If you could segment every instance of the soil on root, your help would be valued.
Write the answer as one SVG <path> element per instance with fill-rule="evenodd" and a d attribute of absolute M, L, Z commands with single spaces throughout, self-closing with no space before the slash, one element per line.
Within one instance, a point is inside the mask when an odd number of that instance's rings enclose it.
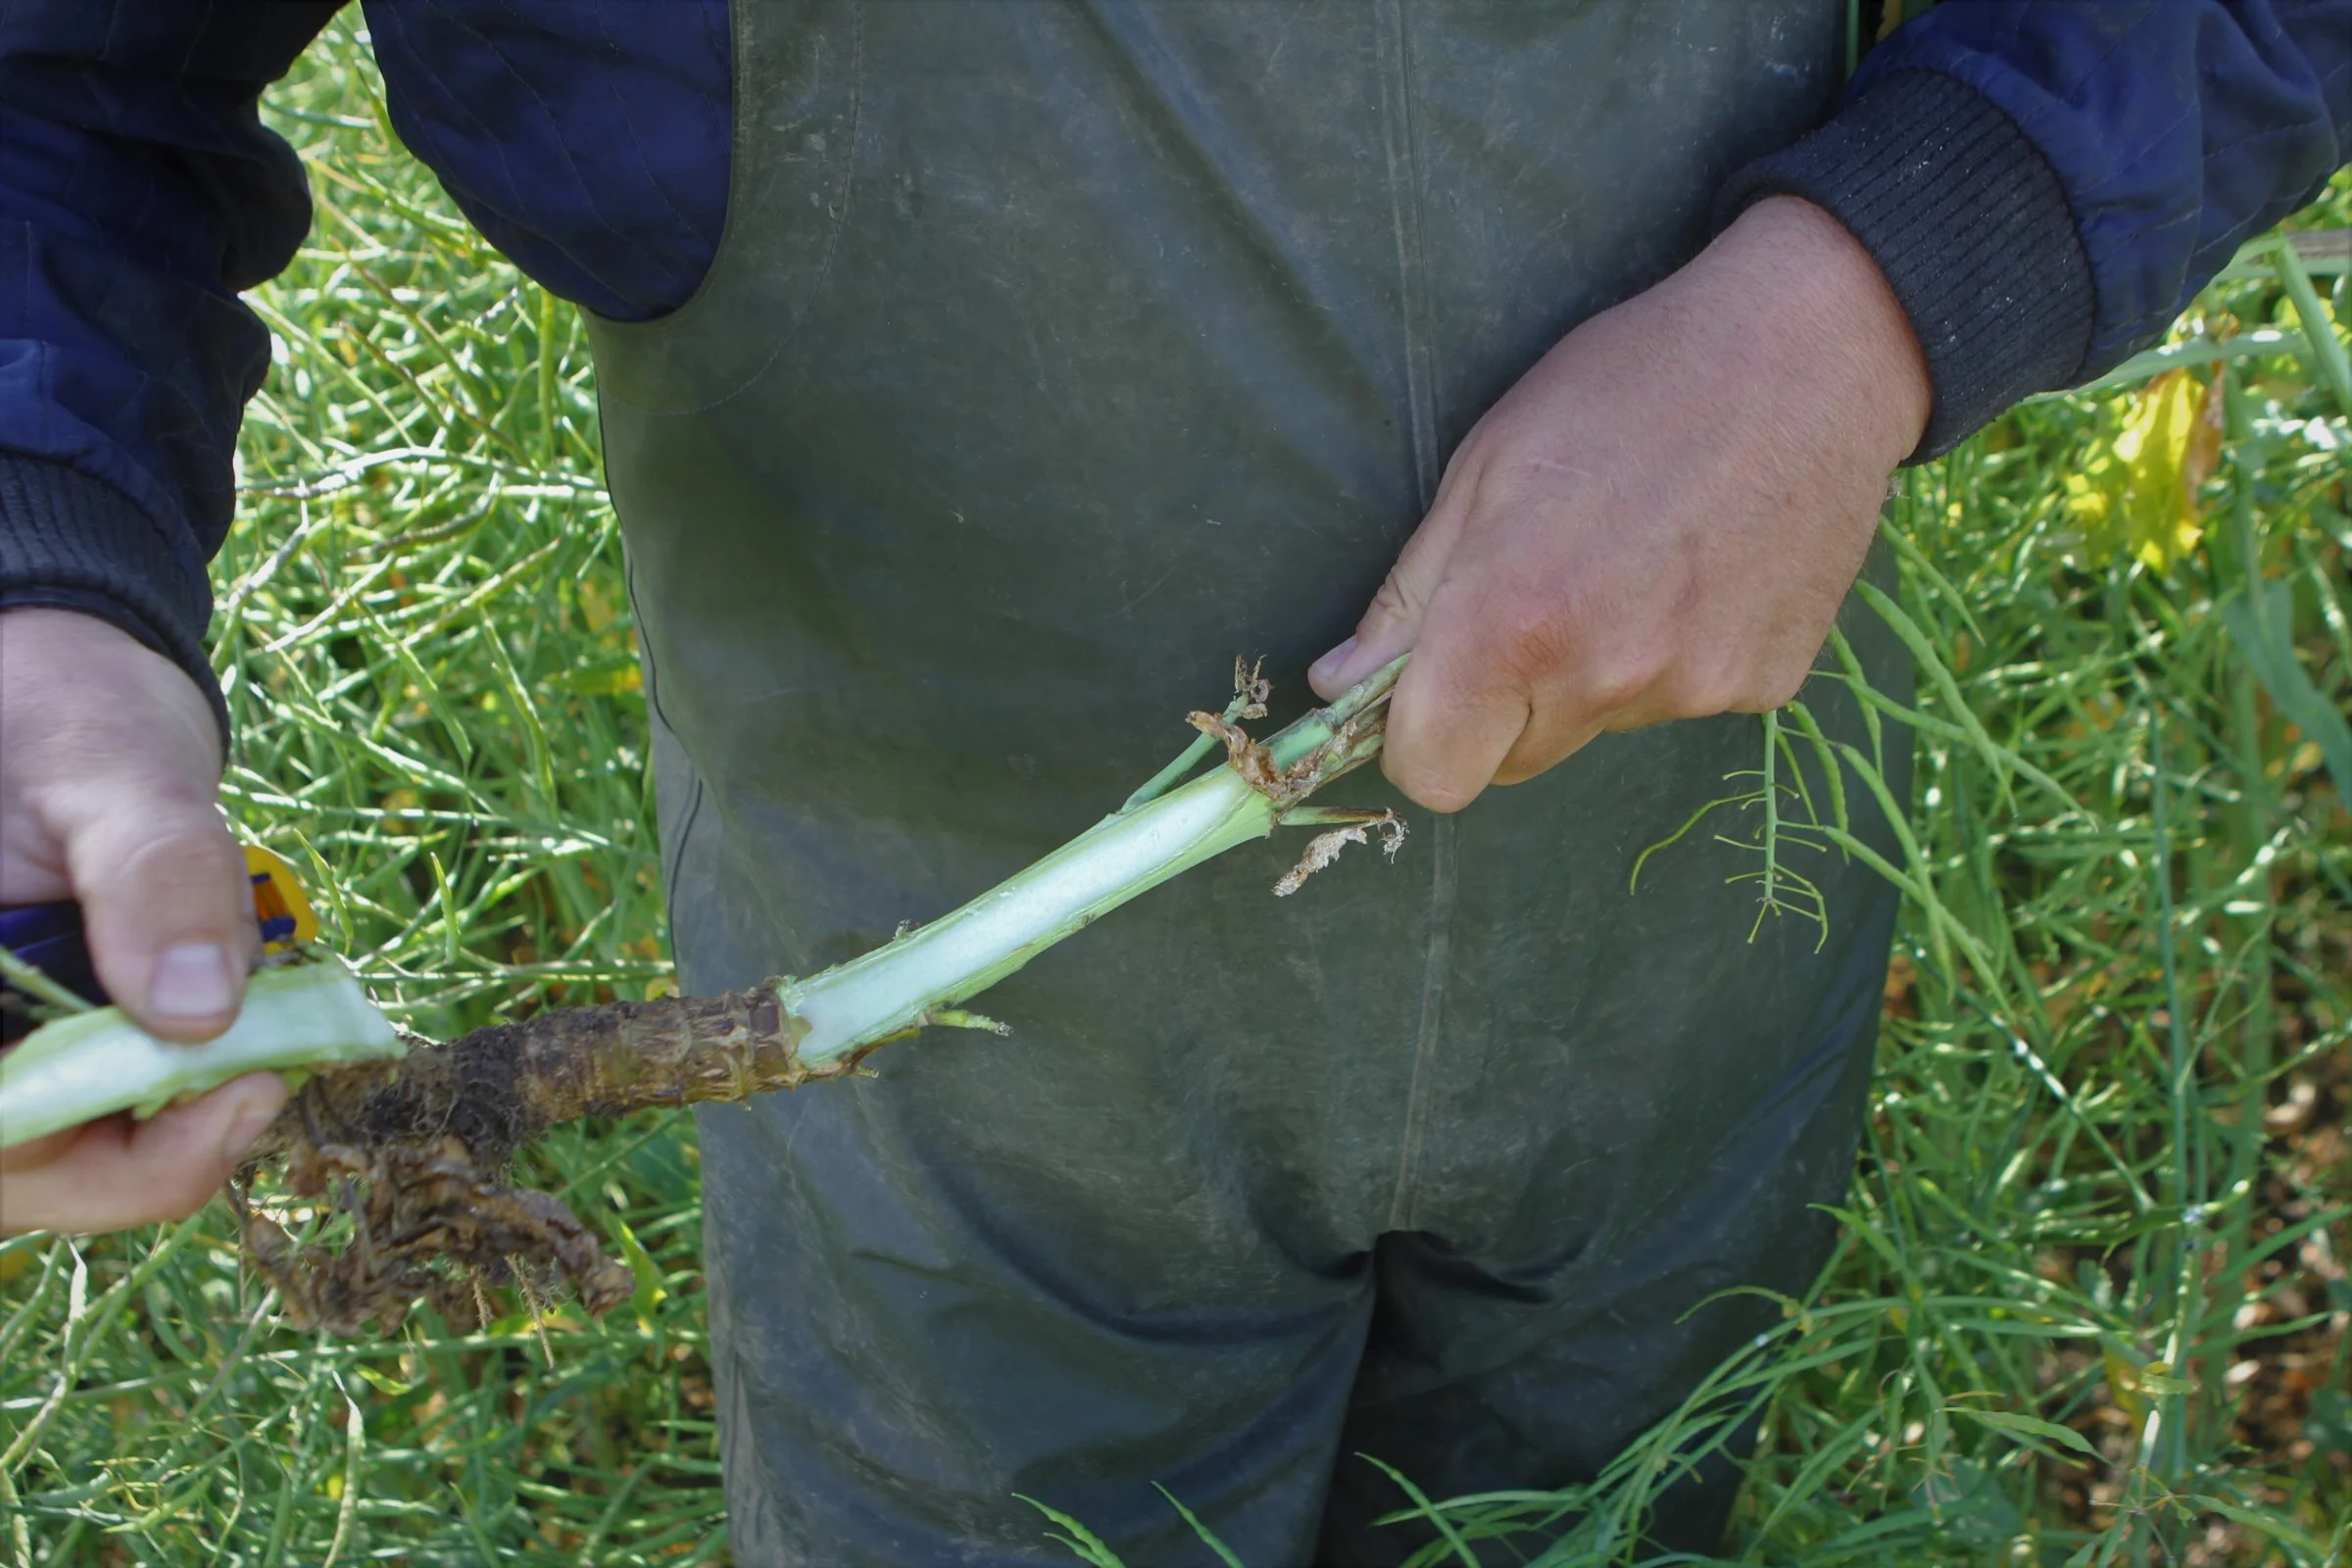
<path fill-rule="evenodd" d="M 490 1026 L 444 1045 L 416 1041 L 406 1057 L 318 1075 L 303 1085 L 253 1150 L 233 1191 L 249 1259 L 274 1285 L 295 1324 L 351 1336 L 372 1321 L 388 1331 L 419 1299 L 429 1300 L 455 1321 L 468 1321 L 484 1285 L 568 1286 L 589 1311 L 601 1314 L 630 1296 L 633 1278 L 559 1200 L 503 1179 L 514 1153 L 549 1127 L 576 1118 L 742 1098 L 856 1073 L 865 1049 L 811 1067 L 797 1053 L 804 1030 L 771 984 L 717 996 L 550 1009 L 523 1021 Z M 298 1242 L 250 1200 L 247 1189 L 262 1165 L 282 1159 L 284 1191 L 348 1217 L 350 1236 L 340 1247 Z"/>

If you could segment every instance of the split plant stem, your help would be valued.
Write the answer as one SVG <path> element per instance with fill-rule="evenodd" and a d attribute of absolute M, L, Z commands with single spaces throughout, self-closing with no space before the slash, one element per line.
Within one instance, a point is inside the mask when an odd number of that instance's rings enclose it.
<path fill-rule="evenodd" d="M 113 1007 L 47 1024 L 0 1060 L 0 1138 L 12 1143 L 123 1109 L 145 1112 L 257 1067 L 309 1073 L 251 1158 L 285 1157 L 287 1187 L 306 1196 L 330 1191 L 361 1231 L 341 1258 L 295 1247 L 271 1220 L 247 1212 L 247 1244 L 300 1319 L 349 1330 L 447 1282 L 427 1266 L 441 1258 L 504 1279 L 515 1261 L 556 1266 L 596 1309 L 626 1296 L 625 1281 L 555 1200 L 500 1186 L 496 1173 L 521 1145 L 559 1121 L 751 1096 L 851 1074 L 873 1049 L 934 1025 L 1004 1029 L 958 1006 L 1108 911 L 1194 865 L 1285 826 L 1378 820 L 1395 840 L 1402 826 L 1391 815 L 1302 808 L 1309 796 L 1377 756 L 1400 661 L 1259 743 L 1237 720 L 1264 716 L 1265 684 L 1237 667 L 1237 697 L 1225 712 L 1189 715 L 1202 740 L 1094 827 L 972 902 L 858 958 L 808 978 L 781 977 L 727 995 L 554 1009 L 438 1046 L 404 1041 L 336 963 L 313 963 L 257 974 L 237 1023 L 220 1039 L 194 1048 L 156 1042 Z M 1221 743 L 1225 760 L 1194 777 L 1184 776 Z"/>
<path fill-rule="evenodd" d="M 1191 722 L 1227 749 L 1225 761 L 1183 783 L 1165 771 L 1113 814 L 967 905 L 857 958 L 806 978 L 782 977 L 723 996 L 557 1008 L 388 1061 L 325 1072 L 306 1086 L 260 1146 L 266 1153 L 324 1139 L 363 1148 L 415 1143 L 454 1132 L 477 1164 L 503 1162 L 514 1149 L 556 1122 L 654 1107 L 734 1100 L 851 1074 L 875 1048 L 933 1026 L 1003 1028 L 958 1006 L 1108 911 L 1208 858 L 1270 834 L 1287 819 L 1309 826 L 1324 818 L 1298 809 L 1309 794 L 1378 756 L 1388 697 L 1401 660 L 1324 708 L 1311 711 L 1261 744 L 1248 739 L 1231 717 L 1196 712 Z M 1228 715 L 1262 715 L 1262 692 L 1245 691 Z"/>

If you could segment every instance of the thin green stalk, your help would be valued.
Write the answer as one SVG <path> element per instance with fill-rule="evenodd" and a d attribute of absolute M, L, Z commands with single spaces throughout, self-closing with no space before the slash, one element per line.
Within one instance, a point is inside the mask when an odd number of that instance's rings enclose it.
<path fill-rule="evenodd" d="M 1203 733 L 1196 736 L 1186 749 L 1131 795 L 1121 808 L 1122 811 L 1131 810 L 1161 797 L 1177 784 L 1192 774 L 1219 744 L 1213 735 Z M 1238 703 L 1224 715 L 1230 720 L 1236 716 Z"/>
<path fill-rule="evenodd" d="M 2279 235 L 2274 245 L 2273 254 L 2281 283 L 2305 329 L 2305 352 L 2318 379 L 2329 389 L 2340 411 L 2352 418 L 2352 357 L 2336 333 L 2319 298 L 2307 267 L 2289 236 Z"/>
<path fill-rule="evenodd" d="M 7 1513 L 11 1546 L 15 1552 L 14 1560 L 19 1568 L 32 1568 L 33 1558 L 27 1517 L 11 1475 L 5 1467 L 0 1467 L 0 1509 Z"/>
<path fill-rule="evenodd" d="M 45 973 L 21 959 L 6 947 L 0 945 L 0 976 L 17 990 L 70 1016 L 94 1010 L 94 1004 L 58 983 Z"/>
<path fill-rule="evenodd" d="M 558 303 L 552 292 L 543 287 L 536 290 L 538 303 L 535 340 L 539 414 L 540 462 L 550 471 L 558 467 L 556 396 L 558 362 L 555 344 Z"/>
<path fill-rule="evenodd" d="M 2237 976 L 2246 1002 L 2237 1029 L 2236 1120 L 2230 1133 L 2230 1165 L 2223 1191 L 2230 1200 L 2229 1213 L 2214 1242 L 2223 1252 L 2222 1280 L 2233 1277 L 2251 1241 L 2255 1206 L 2236 1200 L 2255 1183 L 2260 1165 L 2277 1022 L 2274 1011 L 2272 952 L 2276 914 L 2266 895 L 2249 913 L 2226 914 L 2233 950 L 2245 956 Z M 2229 742 L 2238 782 L 2238 802 L 2227 814 L 2230 876 L 2256 875 L 2278 811 L 2266 772 L 2259 676 L 2243 655 L 2229 660 Z M 2263 454 L 2243 391 L 2227 368 L 2222 373 L 2232 457 L 2230 518 L 2236 579 L 2259 629 L 2267 607 L 2252 480 Z M 2217 1377 L 2204 1390 L 2203 1414 L 2209 1422 L 2224 1420 L 2230 1396 Z M 2281 244 L 2282 262 L 2291 260 L 2291 246 Z M 2317 327 L 2325 320 L 2315 314 L 2305 318 Z"/>
<path fill-rule="evenodd" d="M 2161 719 L 2151 703 L 2148 732 L 2155 840 L 2154 868 L 2159 913 L 2159 947 L 2167 1010 L 2169 1069 L 2167 1092 L 2172 1133 L 2171 1171 L 2175 1199 L 2183 1213 L 2173 1257 L 2172 1319 L 2164 1356 L 2177 1377 L 2191 1347 L 2187 1337 L 2196 1316 L 2191 1299 L 2199 1281 L 2198 1236 L 2203 1226 L 2204 1167 L 2201 1145 L 2192 1138 L 2192 1108 L 2198 1108 L 2194 1052 L 2187 1034 L 2186 1001 L 2180 974 L 2171 847 L 2172 832 Z M 2186 1401 L 2183 1393 L 2172 1392 L 2152 1400 L 2141 1448 L 2150 1473 L 2169 1486 L 2184 1478 L 2187 1470 Z"/>

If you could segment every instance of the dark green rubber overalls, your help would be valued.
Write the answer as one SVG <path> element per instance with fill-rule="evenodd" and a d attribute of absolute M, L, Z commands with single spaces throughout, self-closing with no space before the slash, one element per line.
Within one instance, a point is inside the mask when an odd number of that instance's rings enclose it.
<path fill-rule="evenodd" d="M 1266 655 L 1280 720 L 1302 704 L 1304 664 L 1350 629 L 1472 421 L 1568 328 L 1694 254 L 1724 177 L 1825 117 L 1838 87 L 1840 0 L 740 0 L 731 213 L 713 274 L 676 316 L 595 331 L 607 449 L 651 675 L 666 871 L 683 983 L 704 992 L 841 961 L 967 899 L 1095 821 L 1188 741 L 1183 712 L 1222 702 L 1236 654 Z M 1121 909 L 985 998 L 1011 1037 L 942 1033 L 884 1051 L 874 1079 L 702 1112 L 706 1240 L 733 1545 L 746 1565 L 1067 1562 L 1017 1493 L 1068 1509 L 1143 1568 L 1207 1560 L 1152 1482 L 1184 1498 L 1254 1568 L 1393 1560 L 1425 1536 L 1368 1523 L 1402 1497 L 1358 1452 L 1389 1460 L 1435 1495 L 1584 1479 L 1775 1310 L 1746 1298 L 1691 1308 L 1726 1286 L 1802 1288 L 1849 1174 L 1893 904 L 1860 869 L 1822 869 L 1836 930 L 1771 920 L 1751 946 L 1750 860 L 1696 834 L 1627 888 L 1633 860 L 1759 758 L 1757 720 L 1734 717 L 1603 738 L 1548 775 L 1414 829 L 1396 862 L 1360 853 L 1279 903 L 1267 891 L 1298 844 L 1240 850 Z M 1661 1540 L 1705 1545 L 1720 1529 L 1734 1477 L 1717 1475 L 1658 1522 Z M 1334 804 L 1396 800 L 1361 774 Z"/>

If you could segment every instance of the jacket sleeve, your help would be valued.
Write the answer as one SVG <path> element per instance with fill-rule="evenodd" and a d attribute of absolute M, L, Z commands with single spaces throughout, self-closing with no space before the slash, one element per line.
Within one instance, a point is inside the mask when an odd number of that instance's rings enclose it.
<path fill-rule="evenodd" d="M 258 97 L 324 24 L 340 0 L 220 0 L 204 6 L 137 0 L 0 0 L 0 607 L 58 605 L 103 616 L 176 662 L 220 704 L 201 640 L 212 607 L 205 565 L 224 537 L 233 506 L 232 456 L 238 418 L 270 362 L 269 334 L 236 294 L 283 269 L 308 229 L 311 209 L 299 161 L 258 119 Z"/>
<path fill-rule="evenodd" d="M 2313 199 L 2352 154 L 2352 0 L 1945 0 L 1899 29 L 1868 57 L 1833 122 L 1806 139 L 1740 172 L 1723 193 L 1726 216 L 1766 194 L 1798 194 L 1837 215 L 1877 259 L 1918 331 L 1935 384 L 1936 410 L 1915 461 L 1943 453 L 2024 395 L 2085 382 L 2155 340 L 2241 243 Z"/>

